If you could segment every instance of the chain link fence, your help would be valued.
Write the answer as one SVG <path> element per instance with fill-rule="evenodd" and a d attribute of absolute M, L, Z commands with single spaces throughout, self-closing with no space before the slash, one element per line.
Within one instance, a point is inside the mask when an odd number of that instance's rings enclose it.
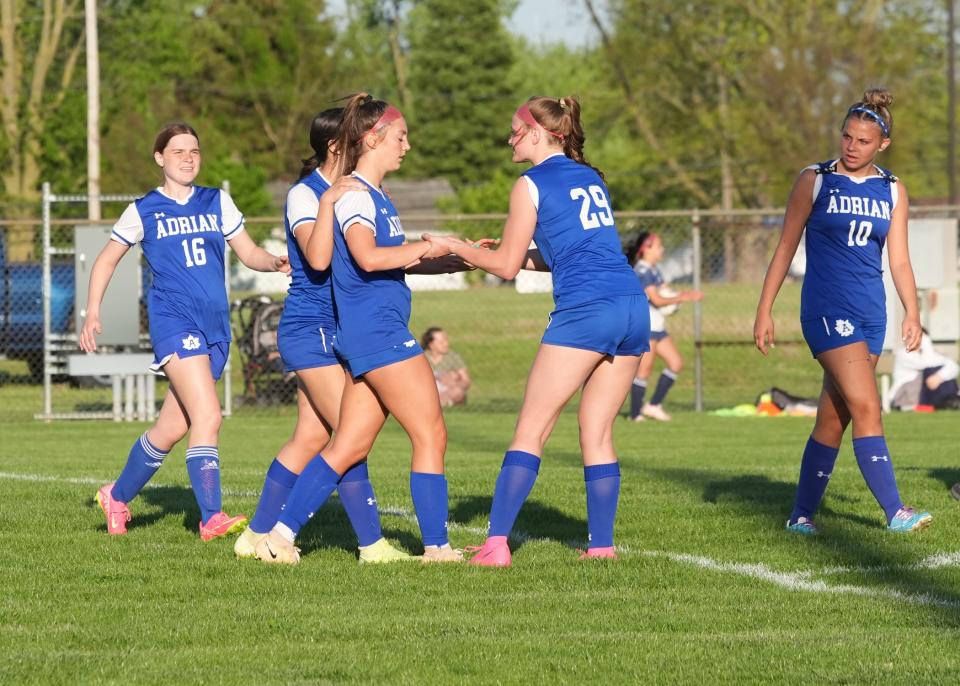
<path fill-rule="evenodd" d="M 659 267 L 675 290 L 697 289 L 705 293 L 701 303 L 683 304 L 666 324 L 686 363 L 666 402 L 668 410 L 708 410 L 754 401 L 758 394 L 776 385 L 800 397 L 818 395 L 821 375 L 802 340 L 798 316 L 802 270 L 792 273 L 776 302 L 777 350 L 765 359 L 753 348 L 752 325 L 762 278 L 781 231 L 782 210 L 726 211 L 619 212 L 617 221 L 625 248 L 641 230 L 659 233 L 666 249 Z M 68 377 L 67 356 L 77 352 L 76 256 L 73 251 L 76 228 L 90 223 L 74 215 L 85 209 L 77 196 L 77 204 L 51 205 L 57 216 L 49 217 L 47 238 L 39 221 L 0 221 L 0 261 L 4 273 L 0 293 L 0 390 L 33 405 L 37 417 L 116 416 L 115 393 L 109 376 Z M 525 380 L 552 307 L 549 276 L 522 272 L 515 282 L 504 282 L 477 271 L 454 277 L 419 277 L 411 280 L 414 291 L 411 329 L 418 337 L 431 326 L 445 329 L 452 349 L 464 359 L 472 381 L 465 404 L 449 411 L 515 411 L 521 402 Z M 276 349 L 276 324 L 282 311 L 285 277 L 250 273 L 228 251 L 229 285 L 233 306 L 234 341 L 230 369 L 220 387 L 226 413 L 295 415 L 295 382 L 283 373 Z M 504 217 L 495 215 L 444 217 L 443 229 L 466 235 L 499 235 Z M 114 352 L 150 352 L 143 293 L 147 285 L 141 277 L 137 283 L 140 312 L 137 344 L 115 347 Z M 250 218 L 247 225 L 276 228 L 264 247 L 285 252 L 280 218 Z M 437 230 L 437 216 L 403 216 L 407 236 Z M 915 208 L 912 217 L 957 218 L 960 207 Z M 126 200 L 118 197 L 115 204 L 105 204 L 105 215 L 118 216 Z M 155 399 L 161 399 L 165 388 L 161 380 Z M 656 362 L 651 383 L 663 365 Z"/>

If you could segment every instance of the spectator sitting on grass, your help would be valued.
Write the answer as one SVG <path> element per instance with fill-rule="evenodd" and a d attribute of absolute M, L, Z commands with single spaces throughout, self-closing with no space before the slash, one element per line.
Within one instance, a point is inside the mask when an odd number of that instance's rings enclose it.
<path fill-rule="evenodd" d="M 448 337 L 445 331 L 439 327 L 429 327 L 422 336 L 422 346 L 435 377 L 442 407 L 446 407 L 465 404 L 467 399 L 467 391 L 472 383 L 465 363 L 456 352 L 450 350 Z"/>
<path fill-rule="evenodd" d="M 956 380 L 960 369 L 956 361 L 936 351 L 928 333 L 924 330 L 918 351 L 908 352 L 902 348 L 896 350 L 894 356 L 893 381 L 891 390 L 892 398 L 892 406 L 902 410 L 914 410 L 920 412 L 931 412 L 935 409 L 957 408 L 960 404 L 958 384 Z"/>

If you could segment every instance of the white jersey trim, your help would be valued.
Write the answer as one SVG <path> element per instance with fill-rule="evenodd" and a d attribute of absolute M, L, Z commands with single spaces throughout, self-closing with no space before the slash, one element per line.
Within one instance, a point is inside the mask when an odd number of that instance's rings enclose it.
<path fill-rule="evenodd" d="M 527 182 L 527 187 L 529 195 L 534 206 L 536 210 L 539 210 L 539 192 L 538 188 L 533 180 L 528 176 L 523 177 Z"/>
<path fill-rule="evenodd" d="M 244 217 L 235 204 L 231 197 L 225 190 L 221 189 L 220 192 L 221 217 L 221 229 L 225 238 L 229 240 L 235 236 L 244 229 Z"/>
<path fill-rule="evenodd" d="M 130 203 L 112 228 L 111 239 L 129 247 L 134 245 L 142 240 L 144 236 L 144 228 L 141 217 L 135 203 Z"/>
<path fill-rule="evenodd" d="M 295 233 L 296 229 L 308 222 L 315 223 L 319 210 L 319 200 L 313 189 L 303 183 L 298 183 L 291 188 L 288 193 L 286 207 L 286 218 L 291 232 Z"/>
<path fill-rule="evenodd" d="M 349 191 L 342 196 L 335 205 L 335 215 L 340 226 L 341 232 L 345 235 L 348 229 L 355 224 L 359 224 L 368 228 L 376 235 L 376 207 L 370 192 L 362 191 Z"/>

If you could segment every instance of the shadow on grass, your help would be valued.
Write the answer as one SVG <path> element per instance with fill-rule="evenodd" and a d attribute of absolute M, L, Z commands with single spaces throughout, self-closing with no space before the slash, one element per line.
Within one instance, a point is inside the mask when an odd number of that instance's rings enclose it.
<path fill-rule="evenodd" d="M 950 490 L 954 484 L 960 483 L 960 468 L 941 468 L 927 470 L 928 476 L 941 482 L 944 486 L 946 490 Z"/>
<path fill-rule="evenodd" d="M 532 539 L 546 538 L 565 543 L 571 541 L 581 541 L 586 538 L 587 526 L 584 520 L 571 517 L 557 509 L 543 504 L 532 498 L 524 504 L 517 518 L 513 531 L 522 531 Z M 467 523 L 481 516 L 486 523 L 491 508 L 492 498 L 483 496 L 474 496 L 459 499 L 450 512 L 450 520 Z M 527 540 L 511 536 L 512 547 L 516 552 Z"/>
<path fill-rule="evenodd" d="M 886 572 L 868 578 L 880 581 L 875 587 L 887 587 L 909 596 L 927 595 L 937 599 L 940 604 L 925 602 L 924 607 L 931 613 L 955 626 L 960 626 L 960 589 L 931 577 L 931 570 L 913 567 L 918 563 L 914 549 L 898 544 L 905 537 L 922 537 L 923 533 L 893 534 L 881 530 L 882 524 L 879 518 L 857 515 L 821 506 L 821 512 L 860 525 L 873 531 L 830 530 L 814 537 L 804 537 L 783 533 L 795 540 L 817 546 L 820 553 L 836 564 L 853 567 L 886 568 Z M 701 493 L 704 502 L 724 504 L 769 519 L 772 531 L 782 530 L 794 498 L 796 486 L 793 482 L 774 481 L 763 475 L 746 474 L 727 478 L 719 478 L 711 470 L 646 468 L 642 470 Z M 960 478 L 960 470 L 932 470 L 931 475 L 947 483 Z M 830 498 L 839 502 L 852 502 L 849 497 L 839 494 Z M 889 537 L 889 545 L 878 544 L 877 535 Z"/>
<path fill-rule="evenodd" d="M 350 521 L 338 497 L 333 494 L 298 535 L 297 544 L 304 553 L 323 548 L 338 548 L 357 553 L 358 542 Z M 383 527 L 383 515 L 381 515 L 382 532 L 385 537 L 399 543 L 401 548 L 413 554 L 419 554 L 423 551 L 419 537 L 405 530 Z"/>

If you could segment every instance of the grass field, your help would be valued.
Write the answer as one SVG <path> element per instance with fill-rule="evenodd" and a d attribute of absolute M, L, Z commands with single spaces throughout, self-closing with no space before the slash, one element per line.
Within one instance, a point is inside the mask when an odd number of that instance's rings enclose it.
<path fill-rule="evenodd" d="M 303 562 L 292 569 L 233 559 L 229 540 L 201 543 L 196 533 L 198 515 L 183 465 L 183 446 L 176 448 L 153 483 L 132 505 L 133 519 L 126 537 L 108 537 L 92 497 L 99 484 L 115 477 L 141 425 L 102 423 L 41 424 L 19 419 L 11 387 L 1 390 L 0 561 L 4 591 L 0 608 L 0 683 L 503 683 L 747 683 L 914 684 L 957 683 L 960 633 L 960 507 L 947 492 L 959 475 L 954 414 L 888 417 L 888 435 L 905 500 L 935 513 L 933 528 L 916 535 L 888 535 L 876 506 L 859 475 L 848 444 L 844 447 L 820 519 L 824 534 L 814 540 L 788 535 L 781 529 L 792 500 L 800 449 L 811 425 L 806 419 L 727 419 L 680 412 L 670 425 L 617 423 L 624 483 L 617 527 L 620 561 L 577 563 L 574 548 L 585 544 L 585 502 L 573 414 L 564 414 L 547 449 L 539 481 L 517 524 L 513 569 L 497 570 L 411 564 L 377 568 L 358 566 L 348 521 L 334 498 L 302 533 Z M 510 413 L 458 413 L 448 415 L 451 540 L 457 547 L 481 541 L 498 466 L 515 418 Z M 252 513 L 265 468 L 292 426 L 288 417 L 251 416 L 226 420 L 222 442 L 227 509 Z M 387 536 L 403 548 L 420 552 L 407 485 L 408 449 L 404 435 L 391 421 L 369 460 Z"/>

